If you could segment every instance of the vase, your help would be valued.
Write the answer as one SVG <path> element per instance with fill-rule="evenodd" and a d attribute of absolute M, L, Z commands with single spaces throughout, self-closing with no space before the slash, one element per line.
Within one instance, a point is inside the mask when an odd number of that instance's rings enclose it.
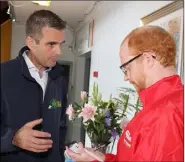
<path fill-rule="evenodd" d="M 105 154 L 106 153 L 107 145 L 105 144 L 100 144 L 96 142 L 91 142 L 91 147 L 95 150 L 100 151 L 100 152 Z"/>

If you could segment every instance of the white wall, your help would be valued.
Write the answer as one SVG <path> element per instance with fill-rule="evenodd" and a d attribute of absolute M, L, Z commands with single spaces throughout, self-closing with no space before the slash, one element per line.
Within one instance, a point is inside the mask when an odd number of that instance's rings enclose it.
<path fill-rule="evenodd" d="M 133 87 L 128 83 L 123 81 L 123 74 L 119 68 L 120 64 L 119 55 L 119 48 L 122 41 L 126 36 L 129 32 L 140 25 L 140 18 L 145 16 L 171 2 L 173 1 L 101 1 L 95 9 L 93 13 L 86 18 L 85 23 L 77 32 L 77 40 L 84 38 L 84 40 L 81 40 L 82 44 L 86 45 L 85 41 L 86 37 L 82 35 L 87 32 L 88 28 L 88 24 L 93 18 L 95 19 L 94 36 L 94 45 L 92 48 L 92 59 L 90 85 L 90 93 L 93 82 L 97 82 L 102 93 L 104 98 L 108 98 L 112 94 L 117 97 L 117 87 Z M 86 47 L 77 46 L 77 50 L 82 54 L 90 50 Z M 98 71 L 99 73 L 98 79 L 92 77 L 92 71 Z M 90 145 L 88 139 L 86 141 L 86 146 Z"/>
<path fill-rule="evenodd" d="M 132 30 L 140 25 L 140 18 L 150 13 L 171 2 L 172 1 L 111 1 L 101 1 L 98 5 L 95 13 L 90 16 L 95 18 L 94 37 L 94 45 L 92 48 L 92 60 L 91 73 L 94 71 L 98 71 L 99 75 L 98 79 L 92 77 L 92 73 L 90 81 L 91 86 L 94 81 L 98 82 L 101 90 L 105 98 L 109 97 L 110 94 L 117 95 L 116 89 L 121 86 L 132 86 L 127 83 L 123 81 L 123 76 L 119 68 L 120 63 L 119 56 L 119 48 L 122 41 L 127 34 Z M 83 33 L 87 33 L 88 27 L 88 17 L 86 23 L 84 27 L 83 25 L 84 32 L 81 30 L 79 30 L 79 36 L 77 33 L 77 37 L 81 37 Z M 88 48 L 83 47 L 84 50 Z M 84 53 L 87 52 L 82 50 Z"/>
<path fill-rule="evenodd" d="M 11 59 L 13 59 L 17 57 L 20 49 L 24 46 L 25 46 L 25 38 L 26 40 L 25 31 L 25 26 L 22 24 L 17 23 L 13 22 L 12 25 L 12 34 L 11 49 Z"/>

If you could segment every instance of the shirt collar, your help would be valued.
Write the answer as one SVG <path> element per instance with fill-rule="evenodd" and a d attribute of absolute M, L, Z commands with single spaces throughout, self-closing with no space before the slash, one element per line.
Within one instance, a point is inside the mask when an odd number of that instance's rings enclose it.
<path fill-rule="evenodd" d="M 28 51 L 25 51 L 23 54 L 23 56 L 28 67 L 28 69 L 32 69 L 33 68 L 38 69 L 36 67 L 32 62 L 27 55 Z"/>
<path fill-rule="evenodd" d="M 140 99 L 143 105 L 143 107 L 144 109 L 149 107 L 158 101 L 163 97 L 167 95 L 170 89 L 170 92 L 179 86 L 182 85 L 180 77 L 178 75 L 174 75 L 172 76 L 166 77 L 157 82 L 151 86 L 145 89 L 140 92 L 139 93 Z"/>
<path fill-rule="evenodd" d="M 32 62 L 27 55 L 28 54 L 28 50 L 26 50 L 25 52 L 24 50 L 23 56 L 28 67 L 28 69 L 36 69 L 39 70 L 37 68 Z M 47 68 L 43 71 L 48 72 L 52 69 L 51 68 Z"/>

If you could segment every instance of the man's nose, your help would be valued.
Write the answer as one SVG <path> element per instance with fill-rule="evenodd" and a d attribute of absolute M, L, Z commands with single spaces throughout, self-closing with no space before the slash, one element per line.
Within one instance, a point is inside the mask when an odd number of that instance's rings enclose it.
<path fill-rule="evenodd" d="M 124 74 L 124 81 L 128 81 L 129 79 L 127 74 Z"/>
<path fill-rule="evenodd" d="M 55 52 L 58 56 L 61 55 L 61 47 L 60 46 L 56 46 Z"/>

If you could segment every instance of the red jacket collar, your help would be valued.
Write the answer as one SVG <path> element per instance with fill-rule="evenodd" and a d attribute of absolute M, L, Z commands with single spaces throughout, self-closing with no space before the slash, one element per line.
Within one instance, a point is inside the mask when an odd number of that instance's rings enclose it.
<path fill-rule="evenodd" d="M 140 99 L 143 105 L 143 108 L 146 108 L 152 105 L 157 101 L 161 99 L 163 97 L 167 95 L 170 90 L 170 92 L 172 91 L 178 87 L 178 86 L 182 86 L 181 80 L 179 76 L 177 75 L 172 75 L 174 76 L 166 77 L 160 80 L 151 86 L 145 89 L 140 92 L 139 93 Z"/>

